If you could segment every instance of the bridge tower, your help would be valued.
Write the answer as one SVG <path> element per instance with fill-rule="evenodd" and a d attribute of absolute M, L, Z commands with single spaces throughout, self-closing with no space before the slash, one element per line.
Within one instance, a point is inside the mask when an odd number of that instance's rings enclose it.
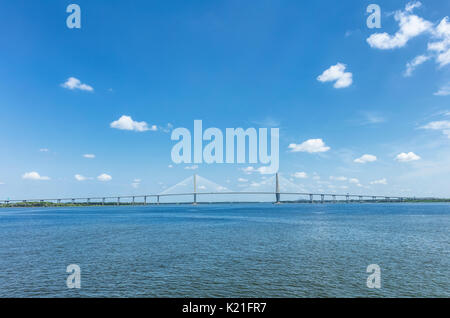
<path fill-rule="evenodd" d="M 196 205 L 197 203 L 197 192 L 196 179 L 197 175 L 195 173 L 193 176 L 193 184 L 194 188 L 193 195 L 194 198 L 193 205 Z"/>
<path fill-rule="evenodd" d="M 276 204 L 280 204 L 281 203 L 280 198 L 280 193 L 279 176 L 277 172 L 276 175 L 276 187 L 275 191 L 276 197 Z"/>

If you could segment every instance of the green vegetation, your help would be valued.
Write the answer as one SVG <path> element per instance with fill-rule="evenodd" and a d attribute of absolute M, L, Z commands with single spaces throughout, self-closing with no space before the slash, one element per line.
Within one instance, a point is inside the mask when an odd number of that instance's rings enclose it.
<path fill-rule="evenodd" d="M 18 202 L 0 203 L 0 208 L 8 208 L 14 207 L 18 208 L 31 207 L 65 207 L 110 206 L 117 206 L 117 202 L 112 201 L 103 203 L 101 202 L 74 202 L 60 203 L 45 201 L 28 201 L 24 202 Z M 374 204 L 379 203 L 450 203 L 450 199 L 442 198 L 406 198 L 402 201 L 396 199 L 386 200 L 377 199 L 376 201 L 372 200 L 350 200 L 349 203 L 370 203 Z M 206 204 L 230 204 L 257 203 L 259 202 L 197 202 L 202 205 Z M 285 204 L 298 204 L 302 203 L 309 204 L 310 200 L 299 200 L 297 201 L 281 201 Z M 120 202 L 120 206 L 137 205 L 144 205 L 143 201 L 134 203 L 130 202 Z M 192 204 L 189 202 L 181 202 L 177 203 L 161 203 L 161 205 L 176 204 Z M 335 202 L 328 200 L 324 200 L 323 203 L 330 204 Z M 346 203 L 346 200 L 339 200 L 335 203 Z M 157 205 L 153 202 L 151 203 L 147 203 L 147 205 Z M 314 203 L 320 203 L 320 200 L 315 200 Z"/>

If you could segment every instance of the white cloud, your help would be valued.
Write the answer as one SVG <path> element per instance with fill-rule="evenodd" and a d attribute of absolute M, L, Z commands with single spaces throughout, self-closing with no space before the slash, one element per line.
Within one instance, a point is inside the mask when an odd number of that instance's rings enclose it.
<path fill-rule="evenodd" d="M 174 165 L 170 164 L 169 163 L 168 168 L 173 168 L 173 166 Z"/>
<path fill-rule="evenodd" d="M 361 164 L 369 162 L 373 162 L 377 160 L 377 157 L 373 155 L 367 154 L 365 154 L 360 157 L 354 160 L 355 163 L 361 163 Z"/>
<path fill-rule="evenodd" d="M 250 174 L 255 171 L 254 167 L 250 166 L 240 169 L 246 174 Z"/>
<path fill-rule="evenodd" d="M 83 157 L 85 158 L 92 159 L 96 157 L 94 154 L 84 154 Z"/>
<path fill-rule="evenodd" d="M 141 181 L 141 179 L 136 178 L 136 180 L 135 178 L 131 184 L 132 187 L 136 189 L 139 188 Z"/>
<path fill-rule="evenodd" d="M 141 132 L 148 131 L 148 130 L 155 131 L 157 130 L 157 126 L 153 125 L 149 128 L 147 123 L 143 121 L 141 122 L 134 121 L 131 117 L 126 115 L 122 115 L 119 119 L 110 123 L 110 127 L 113 128 L 124 130 L 128 130 Z"/>
<path fill-rule="evenodd" d="M 407 77 L 411 76 L 416 67 L 422 64 L 431 58 L 430 56 L 422 55 L 418 55 L 420 56 L 416 56 L 412 61 L 407 63 L 405 73 L 404 71 L 404 76 Z"/>
<path fill-rule="evenodd" d="M 410 153 L 401 153 L 397 155 L 395 159 L 400 162 L 405 162 L 416 161 L 421 159 L 421 157 L 412 152 L 408 152 Z"/>
<path fill-rule="evenodd" d="M 248 179 L 242 178 L 238 178 L 238 182 L 244 182 L 242 183 L 248 182 Z"/>
<path fill-rule="evenodd" d="M 450 22 L 448 21 L 448 17 L 444 17 L 438 25 L 434 30 L 433 35 L 437 40 L 436 42 L 432 42 L 428 43 L 428 50 L 436 54 L 436 60 L 441 67 L 450 64 Z"/>
<path fill-rule="evenodd" d="M 50 180 L 50 178 L 46 176 L 39 176 L 41 175 L 37 172 L 33 171 L 34 172 L 28 172 L 22 175 L 23 180 L 24 179 L 35 180 Z"/>
<path fill-rule="evenodd" d="M 46 148 L 42 148 L 38 150 L 41 152 L 47 152 L 50 150 Z"/>
<path fill-rule="evenodd" d="M 112 177 L 109 175 L 104 173 L 100 175 L 96 178 L 100 181 L 105 182 L 112 180 Z"/>
<path fill-rule="evenodd" d="M 437 121 L 431 122 L 421 128 L 423 129 L 436 130 L 440 131 L 449 138 L 450 138 L 450 121 L 448 120 L 443 120 L 441 121 Z"/>
<path fill-rule="evenodd" d="M 438 63 L 440 67 L 450 64 L 450 24 L 448 20 L 448 16 L 444 17 L 437 26 L 430 22 L 416 15 L 412 14 L 413 9 L 421 6 L 421 2 L 411 2 L 406 5 L 405 11 L 397 11 L 394 16 L 399 25 L 399 30 L 392 36 L 386 33 L 376 33 L 367 38 L 367 41 L 371 47 L 379 49 L 392 49 L 404 47 L 410 39 L 422 34 L 427 33 L 432 39 L 427 46 L 428 54 L 419 55 L 407 64 L 406 70 L 404 76 L 411 76 L 415 68 L 419 65 L 432 58 Z"/>
<path fill-rule="evenodd" d="M 310 139 L 300 144 L 291 144 L 287 147 L 292 150 L 290 151 L 293 152 L 301 152 L 316 153 L 325 152 L 331 149 L 329 148 L 331 147 L 326 146 L 322 139 Z"/>
<path fill-rule="evenodd" d="M 371 181 L 370 184 L 374 185 L 376 184 L 387 185 L 387 181 L 386 178 L 381 178 L 383 179 Z"/>
<path fill-rule="evenodd" d="M 89 85 L 83 83 L 82 84 L 80 80 L 74 77 L 69 77 L 65 83 L 61 84 L 62 87 L 72 90 L 76 90 L 77 89 L 85 91 L 93 91 L 93 87 L 92 87 Z"/>
<path fill-rule="evenodd" d="M 358 179 L 356 178 L 351 178 L 347 181 L 349 181 L 349 183 L 358 184 L 360 183 Z"/>
<path fill-rule="evenodd" d="M 84 181 L 88 179 L 88 178 L 79 174 L 77 174 L 73 177 L 78 181 Z"/>
<path fill-rule="evenodd" d="M 414 8 L 418 8 L 421 7 L 422 3 L 419 1 L 412 1 L 408 3 L 407 2 L 405 9 L 405 11 L 410 12 L 412 12 Z"/>
<path fill-rule="evenodd" d="M 198 169 L 198 165 L 193 165 L 191 166 L 187 166 L 183 169 L 190 170 L 194 170 Z"/>
<path fill-rule="evenodd" d="M 450 121 L 446 120 L 442 120 L 444 121 L 437 121 L 431 122 L 421 128 L 428 129 L 437 130 L 450 129 Z"/>
<path fill-rule="evenodd" d="M 409 40 L 425 32 L 432 30 L 433 24 L 430 22 L 416 15 L 412 14 L 412 10 L 420 5 L 408 3 L 405 11 L 397 11 L 394 16 L 394 19 L 399 23 L 399 29 L 393 36 L 385 32 L 381 33 L 375 33 L 370 36 L 367 41 L 371 47 L 384 50 L 391 49 L 400 48 L 406 45 Z"/>
<path fill-rule="evenodd" d="M 341 181 L 346 181 L 347 179 L 347 177 L 341 176 L 336 177 L 334 176 L 330 176 L 330 178 L 329 176 L 330 180 Z"/>
<path fill-rule="evenodd" d="M 292 176 L 299 179 L 304 179 L 308 177 L 306 173 L 304 172 L 295 172 Z"/>
<path fill-rule="evenodd" d="M 439 96 L 446 96 L 450 95 L 450 83 L 447 83 L 447 84 L 441 87 L 438 91 L 434 93 L 434 95 Z"/>
<path fill-rule="evenodd" d="M 346 66 L 346 65 L 341 63 L 337 63 L 336 65 L 331 66 L 326 70 L 319 76 L 317 78 L 318 81 L 323 82 L 335 81 L 334 86 L 336 88 L 343 88 L 347 87 L 351 85 L 353 81 L 352 77 L 352 73 L 348 72 L 345 72 Z"/>
<path fill-rule="evenodd" d="M 277 172 L 272 168 L 267 166 L 263 166 L 258 168 L 255 170 L 261 174 L 273 174 Z"/>

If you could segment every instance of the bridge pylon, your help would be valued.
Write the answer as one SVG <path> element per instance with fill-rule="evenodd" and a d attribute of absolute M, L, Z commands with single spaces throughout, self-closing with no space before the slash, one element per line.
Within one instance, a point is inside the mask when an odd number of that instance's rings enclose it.
<path fill-rule="evenodd" d="M 277 171 L 276 176 L 276 187 L 275 191 L 276 199 L 275 203 L 278 204 L 282 203 L 281 202 L 280 197 L 281 196 L 280 193 L 279 176 Z"/>
<path fill-rule="evenodd" d="M 193 195 L 193 205 L 197 205 L 197 189 L 196 180 L 197 175 L 195 173 L 193 176 L 193 184 L 194 188 Z"/>

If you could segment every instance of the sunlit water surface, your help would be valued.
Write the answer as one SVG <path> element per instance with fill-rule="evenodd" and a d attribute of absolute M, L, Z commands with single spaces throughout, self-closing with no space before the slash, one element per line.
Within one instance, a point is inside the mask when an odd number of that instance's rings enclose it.
<path fill-rule="evenodd" d="M 297 205 L 239 204 L 240 205 L 158 206 L 0 209 L 0 297 L 7 297 L 189 297 L 352 297 L 359 296 L 396 297 L 450 297 L 450 204 L 301 204 Z M 369 264 L 378 264 L 381 268 L 381 289 L 369 289 L 366 285 L 367 276 L 366 269 Z M 66 285 L 68 264 L 78 264 L 81 269 L 81 289 L 69 289 Z"/>

